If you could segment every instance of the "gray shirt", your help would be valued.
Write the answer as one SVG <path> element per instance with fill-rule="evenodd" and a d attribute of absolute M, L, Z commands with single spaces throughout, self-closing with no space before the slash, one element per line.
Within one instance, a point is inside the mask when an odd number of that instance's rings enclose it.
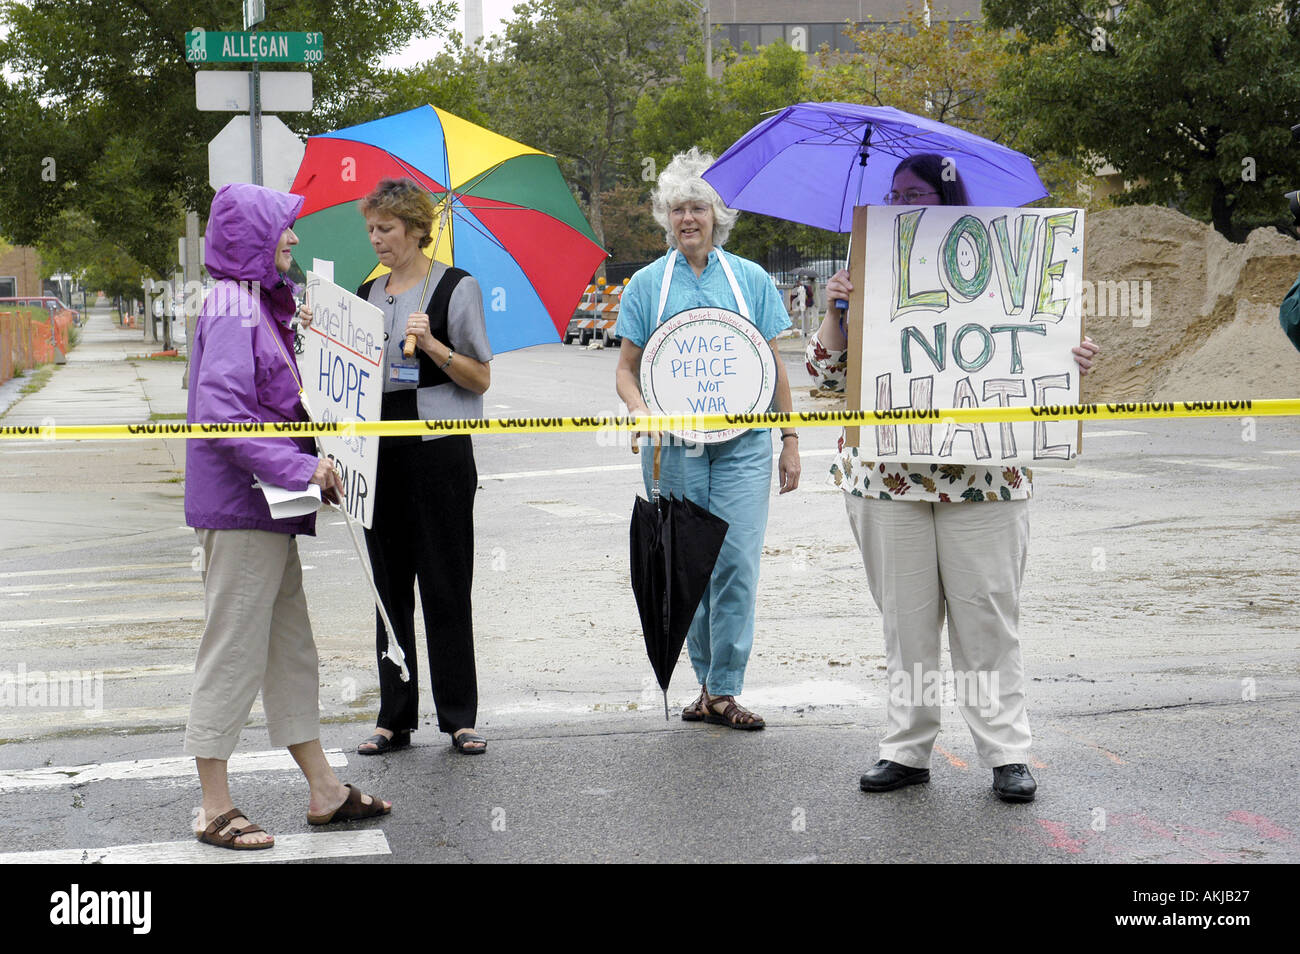
<path fill-rule="evenodd" d="M 423 280 L 388 302 L 387 276 L 380 276 L 370 288 L 369 302 L 384 311 L 386 338 L 383 374 L 384 392 L 418 387 L 416 382 L 392 382 L 389 370 L 390 363 L 404 360 L 402 352 L 408 315 L 422 313 L 448 266 L 442 263 L 435 263 L 426 289 Z M 454 352 L 485 363 L 491 361 L 493 356 L 486 332 L 482 295 L 477 280 L 467 275 L 455 286 L 448 305 L 447 337 Z M 431 387 L 418 388 L 417 406 L 421 419 L 458 419 L 483 418 L 484 396 L 467 390 L 451 381 Z M 424 440 L 436 439 L 436 435 L 427 435 Z"/>

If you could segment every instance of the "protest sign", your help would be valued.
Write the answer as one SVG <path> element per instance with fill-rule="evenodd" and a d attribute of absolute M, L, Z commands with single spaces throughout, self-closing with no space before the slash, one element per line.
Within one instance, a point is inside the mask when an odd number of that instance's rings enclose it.
<path fill-rule="evenodd" d="M 776 367 L 773 351 L 756 326 L 743 316 L 729 310 L 707 307 L 684 310 L 663 321 L 647 341 L 641 357 L 641 391 L 652 414 L 686 415 L 705 414 L 738 414 L 768 411 L 775 393 Z M 686 430 L 674 433 L 686 440 L 704 443 L 719 443 L 737 436 L 742 430 L 731 428 L 716 430 Z"/>
<path fill-rule="evenodd" d="M 307 272 L 307 300 L 313 311 L 313 322 L 304 337 L 304 351 L 299 364 L 308 405 L 314 418 L 323 422 L 380 421 L 383 378 L 384 319 L 381 310 L 313 272 Z M 319 438 L 324 452 L 338 464 L 345 486 L 345 504 L 351 517 L 369 529 L 373 516 L 376 482 L 375 478 L 379 438 L 356 435 L 345 430 L 338 435 Z"/>
<path fill-rule="evenodd" d="M 860 208 L 855 219 L 855 296 L 850 312 L 850 373 L 846 383 L 850 408 L 874 410 L 1077 404 L 1080 380 L 1070 349 L 1080 342 L 1084 212 L 1076 209 L 921 206 Z M 867 460 L 996 465 L 1070 464 L 1078 454 L 1080 426 L 1075 421 L 1040 421 L 996 424 L 939 422 L 865 428 L 848 439 Z"/>

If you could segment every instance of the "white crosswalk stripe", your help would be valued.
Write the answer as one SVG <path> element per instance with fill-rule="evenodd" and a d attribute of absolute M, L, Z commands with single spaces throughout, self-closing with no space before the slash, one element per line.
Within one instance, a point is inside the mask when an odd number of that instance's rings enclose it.
<path fill-rule="evenodd" d="M 234 851 L 190 840 L 82 849 L 63 849 L 0 853 L 0 864 L 217 864 L 296 861 L 327 858 L 391 855 L 391 849 L 382 830 L 370 829 L 364 831 L 291 834 L 276 836 L 274 848 L 254 851 Z"/>
<path fill-rule="evenodd" d="M 1106 438 L 1126 436 L 1145 436 L 1146 432 L 1142 431 L 1124 430 L 1106 430 L 1092 431 L 1085 427 L 1083 433 L 1085 441 L 1089 439 L 1098 438 Z"/>
<path fill-rule="evenodd" d="M 77 766 L 42 767 L 34 769 L 0 770 L 0 794 L 65 787 L 94 781 L 135 780 L 193 777 L 197 780 L 194 759 L 188 756 L 171 757 L 89 764 Z M 233 754 L 228 763 L 228 774 L 275 771 L 297 771 L 298 767 L 285 749 Z M 336 768 L 347 767 L 347 760 L 341 749 L 324 750 L 329 764 Z"/>
<path fill-rule="evenodd" d="M 1275 465 L 1265 464 L 1255 462 L 1229 459 L 1211 460 L 1201 458 L 1195 459 L 1174 459 L 1156 458 L 1158 462 L 1184 466 L 1189 465 L 1208 468 L 1242 472 L 1251 471 L 1280 469 Z"/>

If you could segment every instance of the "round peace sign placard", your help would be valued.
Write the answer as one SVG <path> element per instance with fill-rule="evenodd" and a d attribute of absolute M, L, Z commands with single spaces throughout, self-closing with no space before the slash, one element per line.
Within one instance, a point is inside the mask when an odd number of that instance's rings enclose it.
<path fill-rule="evenodd" d="M 677 313 L 663 322 L 648 339 L 642 354 L 640 373 L 642 394 L 651 412 L 664 415 L 739 414 L 768 411 L 775 393 L 777 372 L 773 350 L 753 322 L 730 310 L 715 308 L 694 308 Z M 687 430 L 673 433 L 686 440 L 704 443 L 720 443 L 741 434 L 742 428 L 711 430 Z"/>

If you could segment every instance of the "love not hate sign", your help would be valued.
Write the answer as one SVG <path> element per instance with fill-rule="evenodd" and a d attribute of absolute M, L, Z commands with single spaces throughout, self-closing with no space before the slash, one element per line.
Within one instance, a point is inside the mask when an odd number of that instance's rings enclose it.
<path fill-rule="evenodd" d="M 853 316 L 859 375 L 850 377 L 850 406 L 878 410 L 1077 404 L 1080 382 L 1070 349 L 1081 341 L 1081 287 L 1084 229 L 1083 210 L 937 206 L 873 207 L 861 208 L 855 224 L 854 245 L 864 250 L 858 312 Z M 1076 421 L 921 425 L 862 428 L 861 453 L 869 459 L 946 463 L 1068 464 L 1077 456 L 1079 427 Z"/>

